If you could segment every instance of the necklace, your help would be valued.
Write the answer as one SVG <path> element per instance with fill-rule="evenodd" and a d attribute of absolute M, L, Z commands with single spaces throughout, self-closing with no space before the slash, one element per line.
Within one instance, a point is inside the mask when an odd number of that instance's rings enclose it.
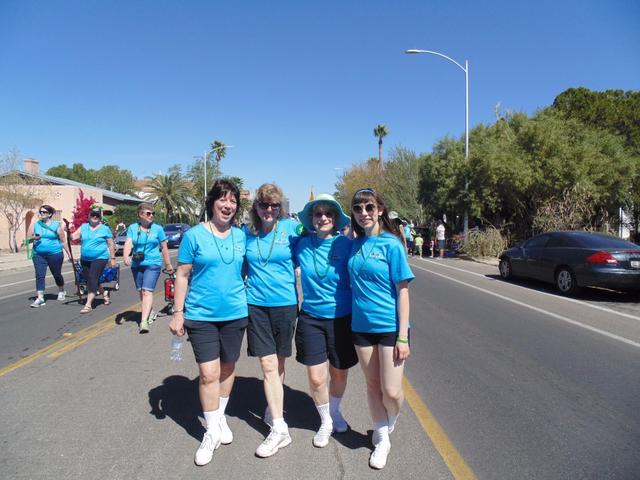
<path fill-rule="evenodd" d="M 215 244 L 220 257 L 223 263 L 228 265 L 234 262 L 235 256 L 235 240 L 233 235 L 233 231 L 234 230 L 230 229 L 230 233 L 232 242 L 232 255 L 230 260 L 228 261 L 225 260 L 222 254 L 221 249 L 218 243 L 216 235 L 214 234 L 211 222 L 208 222 L 208 229 L 212 235 L 214 239 Z"/>
<path fill-rule="evenodd" d="M 335 244 L 335 237 L 332 239 L 330 248 L 327 257 L 327 261 L 325 270 L 322 274 L 318 271 L 316 253 L 316 239 L 317 235 L 312 236 L 313 257 L 314 269 L 317 276 L 321 279 L 325 278 L 327 276 L 330 266 L 330 261 L 332 257 L 334 242 Z"/>
<path fill-rule="evenodd" d="M 276 223 L 273 230 L 273 236 L 270 247 L 269 252 L 265 260 L 261 254 L 260 245 L 260 240 L 259 233 L 256 237 L 256 241 L 258 253 L 259 262 L 261 266 L 266 267 L 271 257 L 273 250 L 277 233 L 278 221 Z"/>
<path fill-rule="evenodd" d="M 364 252 L 364 245 L 366 241 L 366 237 L 365 239 L 356 253 L 354 257 L 354 260 L 352 264 L 352 271 L 355 275 L 359 275 L 366 263 L 374 249 L 377 243 L 379 237 L 376 236 L 370 249 L 369 254 L 365 255 Z M 362 263 L 356 271 L 355 267 L 355 260 L 357 257 L 359 253 L 363 258 Z"/>

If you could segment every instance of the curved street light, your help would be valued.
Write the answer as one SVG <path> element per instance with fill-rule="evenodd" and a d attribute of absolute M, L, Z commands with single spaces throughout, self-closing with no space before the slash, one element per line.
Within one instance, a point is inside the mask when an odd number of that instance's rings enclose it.
<path fill-rule="evenodd" d="M 222 149 L 233 148 L 233 145 L 222 145 L 211 149 L 205 152 L 203 159 L 204 175 L 204 195 L 205 203 L 206 205 L 207 189 L 207 159 L 210 154 L 218 150 Z M 204 219 L 206 223 L 207 219 L 207 212 L 205 206 L 204 213 Z"/>
<path fill-rule="evenodd" d="M 454 64 L 464 72 L 465 76 L 465 163 L 468 164 L 469 150 L 469 84 L 468 80 L 469 68 L 467 59 L 465 62 L 464 67 L 459 63 L 448 56 L 439 52 L 429 50 L 409 49 L 405 50 L 405 54 L 432 54 L 443 58 Z M 464 217 L 464 235 L 465 243 L 468 239 L 468 206 L 465 206 Z M 469 181 L 465 173 L 465 197 L 467 197 Z"/>

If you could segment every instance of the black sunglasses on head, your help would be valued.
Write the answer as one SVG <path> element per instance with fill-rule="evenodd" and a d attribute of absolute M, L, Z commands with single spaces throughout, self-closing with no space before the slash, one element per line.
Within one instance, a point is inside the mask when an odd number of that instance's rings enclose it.
<path fill-rule="evenodd" d="M 362 214 L 365 209 L 368 214 L 369 214 L 373 213 L 377 208 L 377 206 L 373 203 L 367 203 L 363 209 L 362 205 L 354 205 L 352 208 L 353 212 L 357 214 Z"/>

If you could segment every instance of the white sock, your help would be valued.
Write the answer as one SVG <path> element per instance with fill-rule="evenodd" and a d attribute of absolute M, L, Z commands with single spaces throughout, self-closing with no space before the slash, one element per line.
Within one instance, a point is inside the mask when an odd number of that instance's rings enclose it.
<path fill-rule="evenodd" d="M 44 291 L 37 291 L 37 297 L 41 299 L 44 299 Z"/>
<path fill-rule="evenodd" d="M 229 400 L 229 397 L 224 397 L 220 396 L 219 399 L 219 406 L 220 416 L 224 416 L 225 415 L 225 411 Z"/>
<path fill-rule="evenodd" d="M 273 428 L 275 431 L 283 433 L 288 431 L 288 426 L 282 417 L 278 418 L 274 418 L 273 421 Z"/>
<path fill-rule="evenodd" d="M 333 414 L 338 413 L 340 410 L 340 405 L 342 398 L 343 397 L 335 397 L 330 395 L 329 402 L 330 408 L 330 412 Z"/>
<path fill-rule="evenodd" d="M 388 425 L 391 430 L 395 429 L 394 428 L 399 415 L 388 415 Z"/>
<path fill-rule="evenodd" d="M 379 443 L 384 441 L 389 442 L 389 432 L 388 421 L 378 421 L 380 422 L 375 422 L 373 428 L 374 428 L 373 437 L 372 435 L 373 444 L 376 445 Z"/>
<path fill-rule="evenodd" d="M 325 403 L 327 404 L 320 405 L 316 405 L 316 407 L 320 416 L 322 425 L 323 424 L 332 424 L 333 422 L 330 413 L 330 407 L 329 403 Z"/>
<path fill-rule="evenodd" d="M 215 426 L 219 426 L 220 420 L 220 409 L 216 409 L 218 410 L 206 411 L 204 413 L 205 420 L 207 432 Z"/>

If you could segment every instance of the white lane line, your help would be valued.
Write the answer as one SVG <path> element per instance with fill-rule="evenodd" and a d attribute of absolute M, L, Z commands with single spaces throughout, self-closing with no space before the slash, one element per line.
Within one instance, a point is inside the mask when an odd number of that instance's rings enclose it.
<path fill-rule="evenodd" d="M 417 265 L 413 265 L 414 267 L 429 273 L 442 277 L 446 279 L 501 299 L 535 311 L 552 317 L 562 321 L 608 337 L 630 345 L 640 349 L 640 343 L 631 340 L 591 326 L 583 324 L 579 322 L 563 316 L 528 304 L 474 285 L 461 281 L 443 274 L 439 273 L 433 271 Z"/>
<path fill-rule="evenodd" d="M 638 316 L 618 311 L 572 298 L 557 295 L 541 291 L 535 290 L 513 283 L 508 283 L 508 284 L 521 289 L 547 296 L 557 299 L 580 305 L 589 307 L 594 309 L 613 314 L 628 318 L 636 321 L 640 321 L 640 316 Z M 432 264 L 455 270 L 477 276 L 489 281 L 499 281 L 496 279 L 487 277 L 486 275 L 466 270 L 434 261 L 422 259 L 422 260 Z"/>
<path fill-rule="evenodd" d="M 2 288 L 30 282 L 34 283 L 35 282 L 35 278 L 31 278 L 26 280 L 14 282 L 12 283 L 0 285 L 0 288 Z M 73 273 L 73 269 L 65 272 L 61 272 L 63 276 Z M 49 279 L 53 279 L 52 275 L 49 274 L 44 278 Z"/>

